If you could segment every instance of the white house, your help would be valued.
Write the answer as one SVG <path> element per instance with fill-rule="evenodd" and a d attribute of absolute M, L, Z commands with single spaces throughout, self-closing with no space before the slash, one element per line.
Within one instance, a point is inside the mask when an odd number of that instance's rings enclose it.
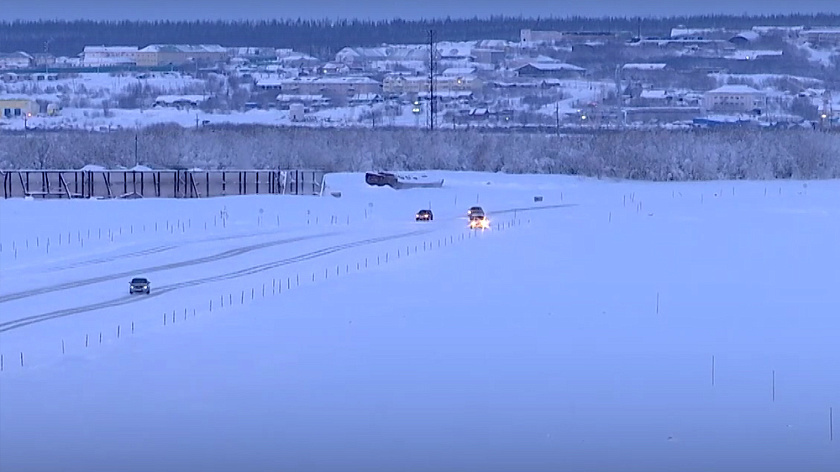
<path fill-rule="evenodd" d="M 25 69 L 31 67 L 34 61 L 32 56 L 25 52 L 19 51 L 18 52 L 6 53 L 0 53 L 0 70 L 7 69 Z"/>
<path fill-rule="evenodd" d="M 800 36 L 807 42 L 815 46 L 836 46 L 840 45 L 840 27 L 830 26 L 832 27 L 823 27 L 806 30 L 801 31 Z"/>
<path fill-rule="evenodd" d="M 139 47 L 133 46 L 86 46 L 83 51 L 82 65 L 85 67 L 101 67 L 121 65 L 136 65 Z"/>
<path fill-rule="evenodd" d="M 766 93 L 745 85 L 726 85 L 707 92 L 703 96 L 703 108 L 708 111 L 723 112 L 749 112 L 757 109 L 762 110 L 766 108 L 767 101 L 767 97 Z"/>

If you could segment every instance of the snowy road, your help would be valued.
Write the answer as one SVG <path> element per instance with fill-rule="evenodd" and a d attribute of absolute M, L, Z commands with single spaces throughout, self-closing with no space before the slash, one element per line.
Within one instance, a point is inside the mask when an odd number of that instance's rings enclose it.
<path fill-rule="evenodd" d="M 224 281 L 256 274 L 299 262 L 307 261 L 346 250 L 388 241 L 432 233 L 434 229 L 425 229 L 381 237 L 365 239 L 327 247 L 295 256 L 266 262 L 246 268 L 162 286 L 154 289 L 149 296 L 125 296 L 114 299 L 22 318 L 0 323 L 0 332 L 5 332 L 33 324 L 81 313 L 144 301 L 182 289 L 210 283 Z M 310 239 L 328 235 L 324 234 L 265 243 L 232 250 L 210 257 L 188 260 L 190 261 L 155 266 L 143 269 L 143 273 L 153 273 L 175 268 L 181 268 L 191 265 L 220 261 L 225 258 L 239 256 L 258 249 Z M 72 282 L 58 286 L 9 295 L 21 295 L 11 299 L 40 295 L 48 293 L 116 279 L 122 280 L 137 271 L 131 271 Z"/>

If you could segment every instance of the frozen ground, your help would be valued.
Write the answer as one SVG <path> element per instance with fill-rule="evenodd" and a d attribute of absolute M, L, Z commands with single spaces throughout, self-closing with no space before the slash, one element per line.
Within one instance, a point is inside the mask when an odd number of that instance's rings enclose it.
<path fill-rule="evenodd" d="M 328 185 L 342 197 L 238 197 L 184 201 L 0 201 L 0 452 L 0 471 L 173 470 L 578 470 L 583 471 L 840 470 L 840 438 L 831 439 L 830 410 L 836 418 L 840 402 L 840 297 L 836 288 L 840 275 L 840 185 L 836 182 L 619 183 L 562 177 L 433 172 L 447 180 L 443 189 L 399 191 L 364 186 L 362 175 L 328 175 Z M 489 212 L 494 227 L 478 234 L 466 230 L 465 210 L 477 202 Z M 152 296 L 128 296 L 126 283 L 135 273 L 152 279 Z M 414 223 L 414 211 L 432 204 L 435 222 Z"/>

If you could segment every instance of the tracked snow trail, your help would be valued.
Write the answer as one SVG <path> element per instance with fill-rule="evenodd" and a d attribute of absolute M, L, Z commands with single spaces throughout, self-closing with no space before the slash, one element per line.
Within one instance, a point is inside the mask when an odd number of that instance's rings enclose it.
<path fill-rule="evenodd" d="M 296 237 L 259 243 L 228 250 L 217 254 L 176 262 L 145 267 L 78 280 L 9 294 L 0 297 L 0 304 L 11 301 L 84 286 L 106 281 L 128 277 L 140 271 L 148 274 L 170 269 L 181 268 L 223 260 L 240 256 L 250 252 L 275 246 L 332 236 L 338 233 L 324 233 L 322 234 Z"/>
<path fill-rule="evenodd" d="M 290 257 L 282 257 L 252 265 L 218 273 L 211 269 L 209 275 L 157 286 L 149 296 L 138 297 L 126 296 L 106 300 L 90 301 L 79 306 L 57 309 L 0 322 L 0 333 L 5 333 L 27 326 L 51 320 L 150 300 L 193 287 L 241 278 L 289 265 L 309 261 L 347 250 L 380 243 L 429 234 L 446 229 L 459 229 L 456 225 L 436 225 L 422 229 L 366 238 L 307 251 Z M 253 252 L 287 245 L 294 246 L 299 243 L 342 235 L 339 230 L 326 233 L 312 234 L 271 240 L 223 250 L 211 255 L 191 258 L 184 260 L 151 265 L 126 271 L 116 271 L 105 274 L 17 292 L 0 296 L 0 307 L 11 302 L 32 299 L 54 293 L 126 278 L 139 272 L 149 274 L 204 265 L 219 267 L 216 263 L 237 260 L 243 256 Z M 112 257 L 99 257 L 78 263 L 77 270 L 84 266 L 107 262 L 127 256 L 141 257 L 164 253 L 183 244 L 162 245 Z M 488 212 L 491 216 L 519 212 L 556 209 L 574 206 L 574 204 L 563 204 L 504 209 Z M 230 235 L 202 239 L 206 241 L 235 240 L 250 237 L 271 235 L 270 234 Z M 466 219 L 461 215 L 442 219 L 451 222 Z M 13 313 L 13 309 L 6 312 Z"/>
<path fill-rule="evenodd" d="M 244 269 L 182 282 L 158 288 L 148 296 L 140 297 L 127 296 L 101 302 L 22 318 L 15 320 L 0 323 L 0 332 L 10 331 L 25 326 L 49 320 L 86 312 L 138 302 L 179 290 L 204 284 L 232 279 L 263 272 L 283 266 L 313 259 L 349 249 L 424 234 L 432 233 L 436 229 L 426 229 L 387 236 L 367 239 L 329 247 L 292 257 L 277 260 Z"/>

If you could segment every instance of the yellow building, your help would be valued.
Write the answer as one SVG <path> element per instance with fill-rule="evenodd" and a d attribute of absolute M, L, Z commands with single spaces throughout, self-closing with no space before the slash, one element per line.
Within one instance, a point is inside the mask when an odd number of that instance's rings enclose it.
<path fill-rule="evenodd" d="M 39 113 L 39 105 L 34 100 L 26 99 L 16 99 L 0 99 L 0 117 L 5 118 L 21 118 L 34 116 Z"/>

